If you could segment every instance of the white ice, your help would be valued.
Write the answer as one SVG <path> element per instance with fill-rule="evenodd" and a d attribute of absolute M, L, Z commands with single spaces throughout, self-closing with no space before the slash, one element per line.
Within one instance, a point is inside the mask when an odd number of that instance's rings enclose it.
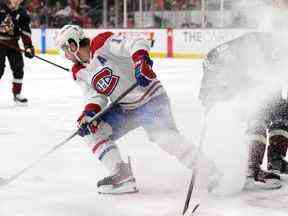
<path fill-rule="evenodd" d="M 187 188 L 190 180 L 191 172 L 161 150 L 155 144 L 148 141 L 142 129 L 137 129 L 126 136 L 120 139 L 118 143 L 123 157 L 130 156 L 140 192 L 132 195 L 114 196 L 109 196 L 98 195 L 96 191 L 96 181 L 108 173 L 94 157 L 81 139 L 76 137 L 68 143 L 25 173 L 11 184 L 0 187 L 0 216 L 120 216 L 173 216 L 180 215 L 184 204 Z M 80 89 L 72 80 L 71 74 L 39 60 L 26 60 L 24 93 L 29 99 L 29 107 L 14 107 L 12 99 L 11 90 L 11 73 L 8 67 L 4 76 L 0 83 L 0 176 L 9 177 L 31 163 L 72 133 L 75 128 L 75 122 L 83 106 Z M 234 136 L 236 128 L 228 128 L 214 122 L 210 127 L 210 137 L 224 135 L 225 139 L 207 139 L 204 148 L 207 153 L 216 160 L 225 173 L 235 173 L 231 178 L 226 178 L 227 184 L 236 188 L 233 195 L 218 196 L 209 194 L 202 196 L 192 193 L 191 207 L 200 200 L 200 216 L 283 216 L 288 214 L 288 187 L 284 185 L 283 189 L 272 191 L 237 191 L 238 180 L 241 186 L 243 180 L 239 174 L 243 166 L 243 146 Z M 171 99 L 174 116 L 179 128 L 185 136 L 197 144 L 199 140 L 203 119 L 202 107 L 197 97 L 202 74 L 201 60 L 155 59 L 155 68 Z M 70 65 L 60 57 L 49 56 L 42 56 L 66 67 Z M 223 109 L 223 119 L 219 116 L 213 119 L 229 122 L 229 110 Z M 236 154 L 228 156 L 229 150 Z"/>

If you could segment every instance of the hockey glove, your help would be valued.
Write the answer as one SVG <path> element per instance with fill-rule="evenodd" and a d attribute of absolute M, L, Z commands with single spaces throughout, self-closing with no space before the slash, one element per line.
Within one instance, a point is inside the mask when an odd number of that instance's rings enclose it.
<path fill-rule="evenodd" d="M 25 47 L 24 53 L 25 57 L 32 59 L 35 55 L 35 51 L 33 46 L 29 46 Z"/>
<path fill-rule="evenodd" d="M 150 58 L 148 53 L 144 50 L 140 50 L 135 53 L 134 53 L 132 57 L 135 64 L 135 77 L 139 85 L 143 87 L 147 86 L 152 80 L 156 78 L 156 75 L 152 69 L 153 63 L 153 62 Z"/>
<path fill-rule="evenodd" d="M 78 123 L 78 135 L 82 137 L 92 134 L 96 133 L 96 132 L 98 128 L 98 123 L 100 123 L 96 120 L 91 122 L 89 121 L 100 111 L 100 107 L 96 104 L 88 104 L 85 108 L 85 109 L 80 116 L 77 121 Z"/>

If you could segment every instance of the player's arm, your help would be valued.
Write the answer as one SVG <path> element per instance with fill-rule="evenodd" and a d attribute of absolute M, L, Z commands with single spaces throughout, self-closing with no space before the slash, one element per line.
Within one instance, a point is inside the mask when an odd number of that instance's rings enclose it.
<path fill-rule="evenodd" d="M 135 75 L 136 80 L 138 81 L 139 85 L 143 86 L 147 86 L 152 80 L 156 78 L 156 75 L 152 69 L 153 63 L 149 55 L 150 45 L 149 41 L 143 38 L 132 38 L 120 36 L 113 36 L 109 39 L 108 44 L 109 50 L 114 56 L 127 57 L 131 58 L 134 65 Z"/>
<path fill-rule="evenodd" d="M 97 90 L 97 83 L 94 83 L 95 75 L 99 74 L 99 72 L 103 67 L 99 66 L 95 68 L 91 67 L 88 68 L 80 64 L 75 64 L 72 68 L 73 79 L 80 84 L 80 83 L 85 82 L 85 86 L 90 89 L 86 89 L 87 99 L 88 97 L 86 104 L 77 121 L 77 125 L 79 129 L 78 134 L 83 137 L 92 133 L 96 133 L 98 128 L 99 120 L 97 120 L 90 122 L 93 117 L 102 110 L 106 107 L 109 101 L 107 97 L 103 94 L 99 93 Z"/>
<path fill-rule="evenodd" d="M 204 58 L 202 63 L 203 73 L 199 94 L 199 98 L 203 105 L 208 109 L 215 105 L 217 102 L 222 101 L 229 99 L 232 94 L 232 90 L 229 86 L 232 81 L 229 74 L 233 73 L 233 69 L 229 67 L 234 58 L 235 60 L 235 55 L 230 55 L 230 49 L 231 51 L 230 43 L 226 42 L 210 50 Z"/>
<path fill-rule="evenodd" d="M 31 20 L 30 17 L 24 9 L 21 9 L 20 14 L 20 28 L 21 38 L 24 45 L 24 52 L 25 56 L 29 58 L 33 58 L 35 54 L 34 45 L 33 47 L 31 36 L 32 35 L 30 25 Z"/>

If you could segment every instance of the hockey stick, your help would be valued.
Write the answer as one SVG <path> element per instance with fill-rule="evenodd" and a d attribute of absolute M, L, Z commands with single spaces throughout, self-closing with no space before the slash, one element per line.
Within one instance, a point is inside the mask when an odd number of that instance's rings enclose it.
<path fill-rule="evenodd" d="M 199 209 L 200 203 L 197 203 L 192 210 L 193 211 L 188 211 L 188 208 L 184 215 L 185 216 L 199 216 L 199 212 L 197 212 L 198 207 Z"/>
<path fill-rule="evenodd" d="M 182 213 L 182 215 L 185 215 L 186 211 L 188 210 L 191 198 L 192 193 L 195 185 L 196 177 L 198 170 L 198 166 L 199 156 L 202 149 L 203 144 L 206 132 L 207 124 L 207 119 L 208 111 L 209 110 L 205 109 L 204 114 L 204 120 L 200 136 L 199 144 L 198 146 L 196 158 L 195 165 L 192 170 L 192 174 L 185 201 Z M 192 213 L 194 213 L 199 206 L 201 204 L 199 203 L 194 206 Z"/>
<path fill-rule="evenodd" d="M 62 69 L 66 71 L 69 71 L 69 69 L 55 63 L 41 57 L 37 55 L 34 55 L 34 57 L 39 59 L 50 64 Z M 26 51 L 18 47 L 0 40 L 0 44 L 12 49 L 13 49 L 22 53 L 23 53 Z"/>
<path fill-rule="evenodd" d="M 66 71 L 69 72 L 69 69 L 55 63 L 41 57 L 36 55 L 33 56 L 41 60 L 53 65 Z"/>
<path fill-rule="evenodd" d="M 53 148 L 45 153 L 42 154 L 39 158 L 28 165 L 16 173 L 5 179 L 4 178 L 0 178 L 0 185 L 5 185 L 10 183 L 16 179 L 28 170 L 29 170 L 45 158 L 54 152 L 65 144 L 78 134 L 79 129 L 76 130 L 76 131 L 71 134 L 71 135 L 61 142 L 53 147 Z M 133 90 L 138 86 L 138 83 L 135 83 L 118 97 L 115 101 L 111 102 L 103 109 L 92 118 L 90 120 L 88 123 L 88 124 L 98 119 L 106 113 L 113 107 L 122 99 Z"/>

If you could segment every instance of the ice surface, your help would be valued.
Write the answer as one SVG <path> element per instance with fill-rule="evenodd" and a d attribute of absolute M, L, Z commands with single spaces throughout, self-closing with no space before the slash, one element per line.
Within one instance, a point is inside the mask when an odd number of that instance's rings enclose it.
<path fill-rule="evenodd" d="M 107 174 L 104 168 L 93 156 L 80 138 L 76 137 L 60 149 L 24 174 L 14 182 L 6 186 L 0 187 L 0 216 L 113 216 L 171 216 L 180 215 L 182 210 L 191 174 L 188 170 L 146 138 L 143 130 L 137 129 L 126 136 L 120 139 L 118 143 L 123 157 L 130 156 L 140 192 L 138 194 L 119 196 L 103 196 L 96 193 L 96 181 Z M 29 107 L 13 107 L 11 91 L 11 73 L 8 69 L 0 83 L 1 98 L 0 103 L 0 176 L 6 177 L 12 175 L 36 159 L 42 154 L 71 134 L 75 126 L 75 122 L 83 106 L 80 89 L 72 80 L 71 74 L 41 61 L 34 59 L 26 61 L 25 83 L 23 92 L 29 100 Z M 204 146 L 205 151 L 213 158 L 225 173 L 234 173 L 234 175 L 225 179 L 230 191 L 235 194 L 223 196 L 192 194 L 191 205 L 196 204 L 201 197 L 200 215 L 213 216 L 283 216 L 288 214 L 288 197 L 287 186 L 280 190 L 270 191 L 240 191 L 243 169 L 245 165 L 245 145 L 239 139 L 235 139 L 235 133 L 239 126 L 233 114 L 219 105 L 217 110 L 222 110 L 223 117 L 213 115 L 213 111 L 209 114 L 208 131 Z M 180 130 L 190 139 L 198 143 L 203 120 L 202 107 L 197 98 L 201 77 L 201 60 L 193 60 L 155 59 L 155 68 L 172 101 L 173 114 Z M 59 57 L 51 56 L 43 56 L 67 67 L 70 65 Z M 217 119 L 222 122 L 226 120 L 226 127 L 217 123 Z M 228 157 L 230 151 L 235 154 Z M 229 124 L 235 127 L 227 127 Z M 238 137 L 242 133 L 236 133 Z"/>

